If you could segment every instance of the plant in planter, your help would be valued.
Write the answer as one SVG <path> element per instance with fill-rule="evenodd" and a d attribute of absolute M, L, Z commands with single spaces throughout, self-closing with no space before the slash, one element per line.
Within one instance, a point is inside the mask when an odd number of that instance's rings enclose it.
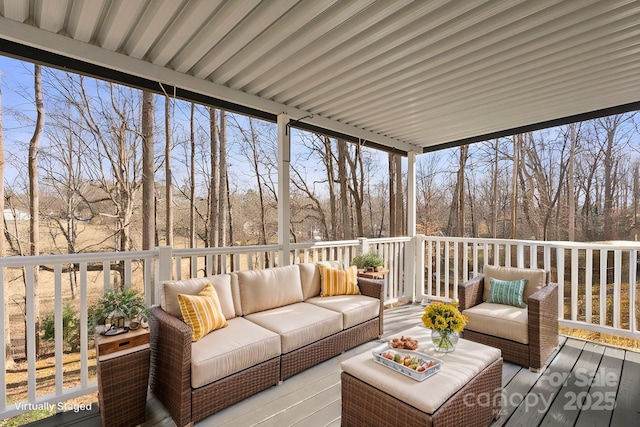
<path fill-rule="evenodd" d="M 141 322 L 148 320 L 148 312 L 144 298 L 136 289 L 126 289 L 121 291 L 111 290 L 106 291 L 102 297 L 88 309 L 89 326 L 104 325 L 104 333 L 110 335 L 125 332 L 130 329 L 136 329 L 140 326 Z"/>
<path fill-rule="evenodd" d="M 351 265 L 355 265 L 359 271 L 364 271 L 366 267 L 365 266 L 365 262 L 366 260 L 365 255 L 355 255 L 351 261 Z"/>
<path fill-rule="evenodd" d="M 384 261 L 381 255 L 377 253 L 373 252 L 368 252 L 364 257 L 364 266 L 366 270 L 373 271 L 384 266 Z"/>

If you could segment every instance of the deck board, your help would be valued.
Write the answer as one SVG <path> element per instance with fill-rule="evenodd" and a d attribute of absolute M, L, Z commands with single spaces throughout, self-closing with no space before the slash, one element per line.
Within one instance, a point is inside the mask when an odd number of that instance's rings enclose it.
<path fill-rule="evenodd" d="M 491 427 L 550 425 L 600 426 L 605 425 L 618 426 L 640 425 L 640 354 L 571 338 L 561 337 L 559 347 L 552 356 L 546 370 L 537 373 L 505 361 L 503 368 L 503 403 L 502 416 Z M 416 303 L 385 310 L 383 339 L 369 342 L 298 374 L 275 386 L 221 411 L 197 423 L 196 427 L 292 426 L 301 427 L 339 427 L 341 414 L 340 362 L 364 351 L 368 351 L 404 330 L 419 324 L 422 307 Z M 566 411 L 567 398 L 564 393 L 582 393 L 585 399 L 594 399 L 600 393 L 616 393 L 616 406 L 614 411 L 588 408 L 585 400 L 576 405 L 584 410 Z M 150 392 L 147 403 L 147 419 L 143 427 L 166 427 L 175 425 L 160 402 Z M 58 416 L 36 423 L 37 427 L 83 425 L 99 425 L 100 419 L 97 413 L 82 419 L 83 424 L 77 424 L 79 418 L 67 413 L 64 417 Z M 585 384 L 584 376 L 597 372 L 615 377 L 614 384 Z M 566 382 L 560 379 L 569 374 Z M 548 403 L 548 407 L 543 404 L 541 397 Z"/>
<path fill-rule="evenodd" d="M 575 425 L 577 427 L 590 427 L 609 426 L 612 415 L 612 411 L 606 410 L 610 405 L 608 401 L 609 396 L 614 396 L 618 393 L 619 380 L 621 377 L 622 367 L 625 351 L 608 347 L 604 351 L 603 357 L 589 392 L 590 400 L 588 407 L 585 400 Z"/>
<path fill-rule="evenodd" d="M 610 426 L 613 427 L 636 426 L 640 425 L 640 354 L 627 351 L 625 355 L 616 402 L 616 407 L 613 413 Z"/>

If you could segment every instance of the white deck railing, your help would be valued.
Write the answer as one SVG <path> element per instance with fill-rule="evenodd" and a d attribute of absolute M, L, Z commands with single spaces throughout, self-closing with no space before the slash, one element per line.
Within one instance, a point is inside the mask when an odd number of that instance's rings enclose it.
<path fill-rule="evenodd" d="M 17 280 L 24 284 L 25 337 L 27 369 L 26 378 L 28 393 L 23 401 L 7 403 L 7 368 L 3 357 L 0 361 L 0 369 L 6 373 L 0 380 L 0 419 L 20 414 L 45 403 L 51 405 L 96 391 L 96 381 L 88 375 L 95 362 L 87 325 L 87 310 L 94 297 L 117 281 L 143 289 L 149 305 L 159 301 L 155 284 L 163 280 L 205 276 L 240 270 L 257 269 L 281 265 L 281 248 L 277 245 L 214 248 L 178 249 L 163 247 L 148 251 L 0 258 L 0 280 L 6 285 L 0 288 L 0 296 L 4 300 L 7 284 Z M 559 284 L 560 325 L 640 339 L 637 321 L 637 264 L 640 245 L 628 242 L 601 244 L 436 237 L 418 236 L 413 238 L 360 239 L 347 241 L 290 244 L 289 263 L 340 260 L 347 264 L 357 253 L 375 251 L 382 255 L 389 273 L 385 277 L 384 299 L 387 304 L 405 300 L 453 300 L 457 298 L 457 287 L 467 279 L 481 273 L 485 264 L 543 268 L 551 272 L 551 279 Z M 44 395 L 38 390 L 36 373 L 34 296 L 36 266 L 40 268 L 38 279 L 41 298 L 45 295 L 55 315 L 55 392 Z M 76 267 L 78 282 L 78 297 L 75 302 L 80 317 L 80 385 L 66 388 L 63 379 L 63 352 L 62 319 L 63 307 L 69 296 L 66 290 L 69 280 L 64 272 L 71 264 Z M 0 321 L 4 327 L 5 305 L 1 305 Z M 0 343 L 5 345 L 3 333 Z"/>

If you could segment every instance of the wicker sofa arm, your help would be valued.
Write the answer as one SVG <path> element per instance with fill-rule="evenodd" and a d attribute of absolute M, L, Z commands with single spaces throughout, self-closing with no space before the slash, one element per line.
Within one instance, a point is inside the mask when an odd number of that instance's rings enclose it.
<path fill-rule="evenodd" d="M 379 279 L 372 279 L 368 278 L 358 277 L 358 285 L 360 289 L 361 294 L 378 299 L 379 299 L 380 303 L 379 316 L 379 336 L 382 336 L 383 332 L 383 324 L 384 302 L 384 281 Z"/>
<path fill-rule="evenodd" d="M 530 368 L 541 368 L 558 344 L 559 329 L 558 302 L 558 285 L 555 283 L 550 283 L 531 295 L 527 301 L 528 317 L 528 328 L 530 352 Z"/>
<path fill-rule="evenodd" d="M 458 286 L 459 311 L 462 311 L 482 303 L 483 292 L 484 288 L 484 275 L 478 275 Z"/>
<path fill-rule="evenodd" d="M 150 381 L 151 389 L 156 396 L 165 406 L 178 426 L 188 425 L 191 421 L 191 353 L 192 331 L 184 322 L 166 312 L 158 306 L 149 308 L 149 321 L 151 336 L 151 368 Z"/>

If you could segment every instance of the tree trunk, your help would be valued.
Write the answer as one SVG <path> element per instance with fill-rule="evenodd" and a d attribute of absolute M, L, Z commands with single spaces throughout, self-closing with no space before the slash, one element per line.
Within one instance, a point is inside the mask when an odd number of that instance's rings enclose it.
<path fill-rule="evenodd" d="M 499 140 L 497 139 L 495 140 L 494 157 L 494 161 L 492 166 L 493 170 L 492 177 L 492 201 L 491 205 L 492 227 L 491 233 L 493 238 L 497 238 L 498 218 L 498 208 L 499 192 L 498 188 L 499 162 Z"/>
<path fill-rule="evenodd" d="M 34 87 L 35 103 L 37 115 L 34 132 L 29 144 L 28 164 L 29 184 L 30 231 L 30 256 L 39 256 L 40 252 L 39 225 L 39 196 L 37 162 L 39 143 L 43 131 L 44 123 L 44 107 L 42 90 L 41 69 L 41 65 L 34 65 Z M 38 283 L 38 267 L 34 268 L 34 287 L 33 291 L 35 327 L 36 345 L 35 353 L 39 355 L 39 317 L 40 307 Z"/>
<path fill-rule="evenodd" d="M 570 123 L 570 138 L 571 142 L 569 158 L 568 183 L 567 195 L 568 213 L 568 241 L 575 241 L 575 213 L 576 209 L 575 202 L 575 160 L 576 140 L 575 123 Z"/>
<path fill-rule="evenodd" d="M 196 187 L 195 180 L 195 156 L 196 152 L 195 129 L 195 104 L 191 102 L 190 111 L 190 198 L 189 236 L 189 248 L 196 248 L 196 211 L 195 188 Z"/>
<path fill-rule="evenodd" d="M 347 150 L 346 141 L 339 139 L 337 140 L 338 150 L 338 180 L 340 187 L 340 204 L 342 239 L 350 239 L 354 238 L 350 213 L 349 205 L 347 172 L 346 168 L 348 155 Z"/>
<path fill-rule="evenodd" d="M 397 234 L 396 226 L 397 224 L 396 217 L 397 213 L 396 200 L 396 193 L 395 178 L 396 180 L 394 154 L 392 153 L 388 153 L 388 171 L 389 183 L 388 187 L 389 195 L 389 237 L 395 237 Z"/>
<path fill-rule="evenodd" d="M 210 137 L 210 181 L 209 190 L 210 194 L 209 199 L 209 247 L 217 247 L 219 240 L 219 218 L 220 200 L 221 195 L 220 190 L 219 173 L 220 169 L 219 160 L 219 153 L 217 115 L 217 110 L 210 106 L 209 111 Z M 216 268 L 216 264 L 214 261 L 214 268 Z"/>
<path fill-rule="evenodd" d="M 220 177 L 219 182 L 220 187 L 218 192 L 219 196 L 218 220 L 219 232 L 218 246 L 226 246 L 228 242 L 231 243 L 231 231 L 229 231 L 229 236 L 227 236 L 227 223 L 231 224 L 231 219 L 229 211 L 230 207 L 227 164 L 227 140 L 226 136 L 227 116 L 225 111 L 221 109 L 220 114 L 219 137 L 219 173 Z"/>
<path fill-rule="evenodd" d="M 517 183 L 520 164 L 519 156 L 520 154 L 520 147 L 522 144 L 522 134 L 514 135 L 513 152 L 513 165 L 511 187 L 511 201 L 510 205 L 511 213 L 511 225 L 510 238 L 515 239 L 517 235 L 517 211 L 518 191 L 518 187 Z"/>
<path fill-rule="evenodd" d="M 142 137 L 143 141 L 142 154 L 142 224 L 142 250 L 149 250 L 153 248 L 155 243 L 155 191 L 154 168 L 154 98 L 153 92 L 143 91 L 142 114 Z"/>
<path fill-rule="evenodd" d="M 165 173 L 166 177 L 165 190 L 165 244 L 169 246 L 173 246 L 174 230 L 173 189 L 172 179 L 171 158 L 172 139 L 171 118 L 171 100 L 167 95 L 165 98 Z"/>

